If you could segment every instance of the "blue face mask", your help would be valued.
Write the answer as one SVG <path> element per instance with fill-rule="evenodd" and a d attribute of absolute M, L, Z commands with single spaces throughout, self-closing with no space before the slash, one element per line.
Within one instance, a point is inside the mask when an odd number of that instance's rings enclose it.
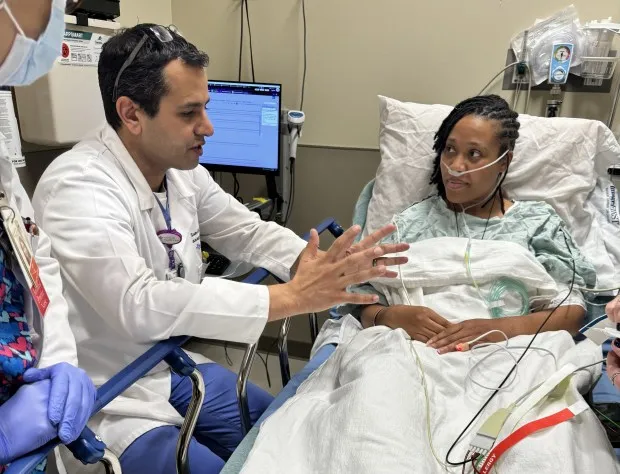
<path fill-rule="evenodd" d="M 14 40 L 12 47 L 4 61 L 0 66 L 0 85 L 7 86 L 13 86 L 28 85 L 47 73 L 52 67 L 56 58 L 60 55 L 65 26 L 64 19 L 66 0 L 52 0 L 50 19 L 45 30 L 36 41 L 26 36 L 5 1 L 0 0 L 0 13 L 3 9 L 8 15 L 18 32 Z"/>

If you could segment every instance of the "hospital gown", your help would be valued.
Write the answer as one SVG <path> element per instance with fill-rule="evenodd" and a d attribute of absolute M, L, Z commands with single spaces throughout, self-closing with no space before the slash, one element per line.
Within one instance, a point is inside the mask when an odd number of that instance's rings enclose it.
<path fill-rule="evenodd" d="M 565 224 L 550 205 L 536 201 L 515 201 L 502 217 L 482 218 L 463 213 L 456 213 L 448 207 L 443 199 L 435 195 L 408 208 L 394 218 L 398 231 L 387 237 L 383 243 L 405 242 L 410 244 L 420 241 L 440 237 L 466 237 L 470 235 L 472 239 L 509 241 L 518 244 L 529 250 L 558 284 L 560 288 L 569 288 L 574 275 L 574 286 L 585 286 L 594 287 L 596 283 L 596 276 L 594 268 L 578 249 L 568 231 Z M 358 293 L 375 294 L 379 296 L 379 304 L 388 305 L 385 296 L 369 284 L 351 286 L 350 291 Z M 337 308 L 340 314 L 352 314 L 359 319 L 362 306 L 344 305 Z M 583 297 L 579 291 L 574 290 L 563 304 L 580 305 L 585 308 Z M 566 291 L 550 303 L 551 307 L 560 303 L 566 295 Z"/>

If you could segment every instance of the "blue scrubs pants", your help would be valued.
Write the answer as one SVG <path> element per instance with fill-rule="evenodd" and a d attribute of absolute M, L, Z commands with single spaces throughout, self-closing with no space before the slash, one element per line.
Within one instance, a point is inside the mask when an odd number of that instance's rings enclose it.
<path fill-rule="evenodd" d="M 192 473 L 218 474 L 243 437 L 236 393 L 237 374 L 215 363 L 198 365 L 205 383 L 206 393 L 204 402 L 189 450 L 189 462 Z M 164 426 L 149 431 L 136 440 L 125 450 L 120 459 L 123 472 L 135 474 L 176 474 L 176 448 L 180 429 L 175 426 Z M 191 399 L 192 389 L 190 379 L 172 373 L 170 404 L 184 417 Z M 247 390 L 251 421 L 255 423 L 274 398 L 271 395 L 253 384 L 248 384 Z"/>

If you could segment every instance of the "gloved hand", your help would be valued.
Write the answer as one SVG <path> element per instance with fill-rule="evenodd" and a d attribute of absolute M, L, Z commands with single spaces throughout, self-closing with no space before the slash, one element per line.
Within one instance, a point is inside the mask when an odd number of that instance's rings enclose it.
<path fill-rule="evenodd" d="M 21 386 L 12 397 L 0 406 L 0 465 L 6 464 L 36 449 L 55 438 L 57 434 L 57 428 L 51 424 L 48 415 L 48 402 L 52 384 L 50 380 L 43 380 L 34 384 Z"/>
<path fill-rule="evenodd" d="M 61 441 L 65 444 L 75 441 L 85 426 L 91 414 L 96 397 L 96 390 L 91 380 L 84 371 L 67 363 L 63 362 L 43 369 L 30 369 L 26 371 L 23 378 L 26 383 L 30 383 L 48 379 L 51 381 L 51 388 L 49 397 L 48 414 L 49 419 L 53 425 L 58 427 L 58 435 Z"/>

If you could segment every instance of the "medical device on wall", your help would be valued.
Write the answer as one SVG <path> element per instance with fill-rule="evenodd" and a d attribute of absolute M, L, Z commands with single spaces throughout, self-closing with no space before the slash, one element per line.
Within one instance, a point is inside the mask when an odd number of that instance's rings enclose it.
<path fill-rule="evenodd" d="M 575 7 L 571 6 L 543 20 L 539 21 L 514 37 L 511 41 L 511 47 L 519 62 L 526 61 L 530 74 L 532 85 L 540 85 L 549 78 L 552 62 L 556 59 L 554 45 L 571 44 L 570 56 L 571 66 L 581 66 L 582 58 L 586 43 L 585 38 Z M 563 50 L 565 55 L 567 50 Z"/>
<path fill-rule="evenodd" d="M 297 156 L 297 143 L 299 143 L 299 137 L 301 137 L 301 130 L 306 120 L 306 115 L 302 111 L 298 110 L 289 110 L 286 116 L 288 124 L 289 146 L 289 157 L 294 160 Z"/>
<path fill-rule="evenodd" d="M 282 155 L 283 165 L 283 171 L 281 175 L 279 185 L 281 202 L 278 211 L 278 219 L 284 227 L 287 225 L 291 215 L 295 197 L 296 161 L 298 143 L 302 133 L 302 129 L 305 122 L 305 114 L 302 110 L 284 110 L 281 116 L 282 127 L 288 136 L 283 136 L 283 142 L 289 144 L 284 149 Z"/>
<path fill-rule="evenodd" d="M 207 112 L 216 132 L 208 141 L 208 145 L 203 148 L 203 152 L 199 159 L 200 164 L 212 171 L 276 176 L 280 171 L 280 132 L 281 84 L 253 83 L 234 81 L 209 81 L 210 102 L 207 107 Z"/>
<path fill-rule="evenodd" d="M 516 89 L 513 108 L 518 104 L 519 93 L 523 83 L 529 89 L 524 112 L 528 113 L 529 97 L 529 90 L 533 89 L 550 91 L 545 116 L 550 117 L 559 116 L 563 92 L 596 92 L 607 93 L 611 91 L 613 78 L 619 57 L 613 47 L 614 39 L 620 30 L 620 24 L 613 23 L 611 18 L 582 24 L 574 4 L 544 19 L 536 19 L 535 23 L 511 39 L 511 50 L 505 71 L 509 71 L 504 80 L 504 89 Z M 612 125 L 620 95 L 620 84 L 617 87 L 607 126 Z"/>
<path fill-rule="evenodd" d="M 65 15 L 65 35 L 60 56 L 49 73 L 29 86 L 15 88 L 15 94 L 22 139 L 31 143 L 54 146 L 66 146 L 80 141 L 105 124 L 105 118 L 98 81 L 97 69 L 100 53 L 103 45 L 120 27 L 119 23 L 82 17 L 79 23 L 75 16 Z"/>
<path fill-rule="evenodd" d="M 568 43 L 554 43 L 552 49 L 551 62 L 550 64 L 548 81 L 550 84 L 559 85 L 565 84 L 567 82 L 571 66 L 572 58 L 573 58 L 574 44 Z"/>
<path fill-rule="evenodd" d="M 287 114 L 287 119 L 289 135 L 289 146 L 290 144 L 289 157 L 292 159 L 296 159 L 297 149 L 298 142 L 301 135 L 303 125 L 305 121 L 305 115 L 303 111 L 290 110 Z"/>

